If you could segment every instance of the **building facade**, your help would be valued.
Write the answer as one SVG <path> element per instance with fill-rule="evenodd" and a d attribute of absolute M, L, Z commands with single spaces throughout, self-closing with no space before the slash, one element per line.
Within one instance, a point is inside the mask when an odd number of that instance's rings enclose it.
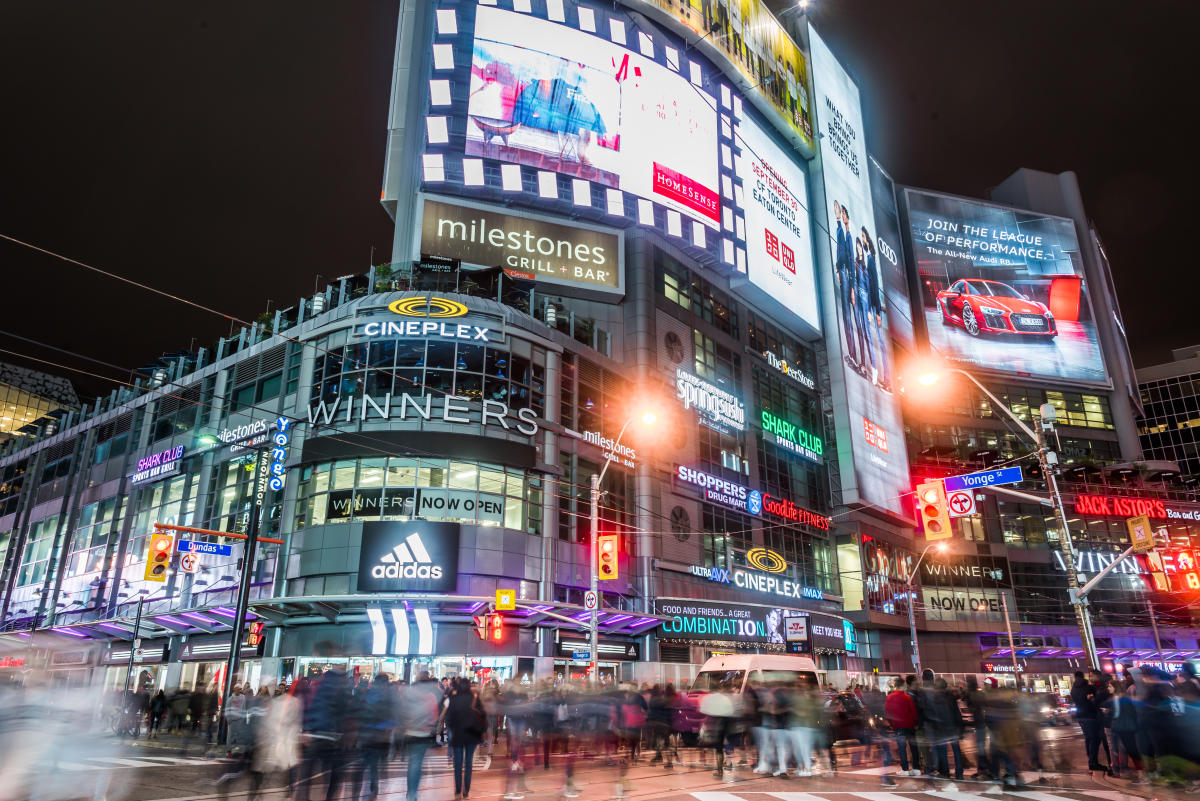
<path fill-rule="evenodd" d="M 1147 459 L 1159 460 L 1176 463 L 1184 482 L 1193 488 L 1200 473 L 1200 437 L 1196 434 L 1200 426 L 1200 358 L 1200 346 L 1173 350 L 1171 362 L 1137 369 L 1137 379 L 1145 412 L 1139 430 L 1143 452 Z"/>

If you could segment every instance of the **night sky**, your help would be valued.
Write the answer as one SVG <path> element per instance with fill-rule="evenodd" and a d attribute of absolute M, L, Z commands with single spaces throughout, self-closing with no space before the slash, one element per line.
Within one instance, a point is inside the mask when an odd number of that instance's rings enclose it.
<path fill-rule="evenodd" d="M 4 155 L 0 183 L 0 232 L 247 319 L 313 292 L 314 281 L 363 271 L 390 256 L 391 224 L 379 202 L 397 6 L 394 2 L 236 2 L 193 12 L 174 2 L 48 3 L 31 0 L 0 5 L 0 67 L 6 77 L 0 132 Z M 979 197 L 1021 165 L 1054 172 L 1074 169 L 1109 252 L 1136 364 L 1166 361 L 1169 349 L 1200 342 L 1193 303 L 1200 287 L 1193 246 L 1195 204 L 1189 183 L 1199 172 L 1192 124 L 1198 3 L 1048 2 L 962 3 L 927 0 L 813 0 L 809 14 L 858 82 L 864 96 L 868 147 L 899 183 Z M 0 329 L 130 369 L 179 348 L 207 346 L 230 331 L 230 322 L 118 283 L 2 240 L 0 259 L 7 282 Z M 0 347 L 122 379 L 129 376 L 0 334 Z M 71 378 L 86 396 L 108 392 L 110 382 L 44 366 Z M 0 360 L 38 365 L 0 351 Z"/>

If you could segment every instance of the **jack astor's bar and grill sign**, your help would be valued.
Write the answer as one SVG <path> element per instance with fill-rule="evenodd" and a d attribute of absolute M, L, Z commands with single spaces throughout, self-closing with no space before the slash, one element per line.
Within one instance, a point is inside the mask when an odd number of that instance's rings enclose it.
<path fill-rule="evenodd" d="M 617 234 L 586 228 L 562 225 L 529 217 L 503 213 L 482 207 L 453 204 L 425 198 L 420 249 L 421 255 L 455 259 L 465 264 L 502 268 L 510 277 L 532 281 L 578 287 L 617 294 L 624 294 L 620 238 Z"/>

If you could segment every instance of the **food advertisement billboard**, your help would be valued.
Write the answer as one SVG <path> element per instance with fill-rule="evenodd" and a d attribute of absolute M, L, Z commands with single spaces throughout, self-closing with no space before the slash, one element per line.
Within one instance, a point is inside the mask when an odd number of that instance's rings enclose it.
<path fill-rule="evenodd" d="M 817 332 L 821 330 L 815 284 L 807 180 L 804 171 L 752 120 L 744 117 L 734 138 L 741 152 L 735 159 L 735 174 L 742 180 L 741 205 L 744 210 L 748 279 L 764 296 L 781 304 Z"/>
<path fill-rule="evenodd" d="M 478 6 L 476 13 L 465 150 L 467 154 L 557 172 L 662 203 L 713 229 L 720 228 L 720 213 L 716 101 L 680 74 L 618 44 L 562 24 L 492 7 Z"/>
<path fill-rule="evenodd" d="M 1082 258 L 1072 220 L 929 192 L 905 189 L 910 244 L 918 272 L 924 321 L 931 349 L 952 363 L 971 369 L 1018 374 L 1027 377 L 1096 383 L 1108 380 L 1085 281 Z"/>
<path fill-rule="evenodd" d="M 800 49 L 761 0 L 642 0 L 646 4 L 659 9 L 709 43 L 755 87 L 756 92 L 810 148 L 813 142 L 808 93 L 807 63 Z"/>
<path fill-rule="evenodd" d="M 831 273 L 824 284 L 831 332 L 826 336 L 832 373 L 840 363 L 839 380 L 832 381 L 844 504 L 859 504 L 885 510 L 905 520 L 911 518 L 900 500 L 911 491 L 900 406 L 893 394 L 893 357 L 865 142 L 859 89 L 814 29 L 809 29 L 826 214 L 821 233 L 828 241 Z"/>

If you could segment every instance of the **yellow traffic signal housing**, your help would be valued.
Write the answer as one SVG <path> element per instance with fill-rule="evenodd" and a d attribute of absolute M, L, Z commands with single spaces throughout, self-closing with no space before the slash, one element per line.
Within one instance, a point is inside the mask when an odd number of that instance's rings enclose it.
<path fill-rule="evenodd" d="M 927 540 L 937 540 L 949 538 L 953 535 L 949 513 L 947 497 L 943 480 L 936 480 L 919 484 L 916 490 L 916 509 Z"/>
<path fill-rule="evenodd" d="M 174 536 L 168 533 L 156 532 L 150 536 L 145 574 L 145 581 L 165 582 L 173 552 Z"/>

